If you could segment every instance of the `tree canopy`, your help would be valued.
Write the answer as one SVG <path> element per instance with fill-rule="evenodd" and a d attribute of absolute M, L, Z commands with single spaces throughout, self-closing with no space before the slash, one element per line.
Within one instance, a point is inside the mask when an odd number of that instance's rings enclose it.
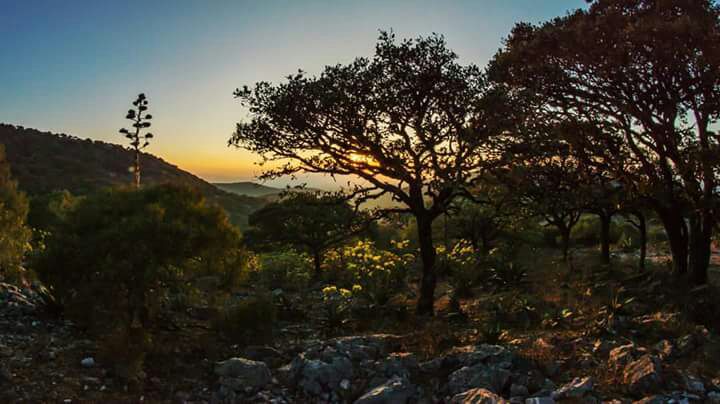
<path fill-rule="evenodd" d="M 583 132 L 578 136 L 592 136 L 610 152 L 594 156 L 609 166 L 618 178 L 631 181 L 639 175 L 649 180 L 652 197 L 648 200 L 663 221 L 669 237 L 676 271 L 683 274 L 688 266 L 688 248 L 695 281 L 701 283 L 706 280 L 712 230 L 716 223 L 718 135 L 711 129 L 720 114 L 720 9 L 712 1 L 596 0 L 589 7 L 539 25 L 521 23 L 514 28 L 503 49 L 496 56 L 491 67 L 491 74 L 495 80 L 516 90 L 532 93 L 539 102 L 535 119 L 572 120 L 594 125 L 597 129 L 594 134 Z"/>
<path fill-rule="evenodd" d="M 431 226 L 434 219 L 447 210 L 454 198 L 467 193 L 467 187 L 482 175 L 487 160 L 494 155 L 488 143 L 496 129 L 496 121 L 490 118 L 487 85 L 481 70 L 475 65 L 462 66 L 457 61 L 457 55 L 447 48 L 444 38 L 440 35 L 397 41 L 392 33 L 381 32 L 373 58 L 358 58 L 350 64 L 326 67 L 319 76 L 311 77 L 300 71 L 279 85 L 263 82 L 237 90 L 235 94 L 250 110 L 251 120 L 239 123 L 230 143 L 262 155 L 266 162 L 274 162 L 263 175 L 268 178 L 305 172 L 333 175 L 351 175 L 361 178 L 363 185 L 355 186 L 354 193 L 362 201 L 390 194 L 402 207 L 384 210 L 410 213 L 416 217 L 424 269 L 418 313 L 432 313 L 435 282 L 434 270 L 435 252 L 433 245 Z"/>

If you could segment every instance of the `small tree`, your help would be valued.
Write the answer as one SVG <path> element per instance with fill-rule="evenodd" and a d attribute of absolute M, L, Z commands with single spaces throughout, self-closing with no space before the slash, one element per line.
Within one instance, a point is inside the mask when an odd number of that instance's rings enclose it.
<path fill-rule="evenodd" d="M 355 176 L 361 180 L 355 190 L 362 201 L 390 194 L 401 206 L 383 211 L 410 213 L 416 218 L 423 271 L 417 308 L 418 314 L 432 314 L 436 281 L 435 264 L 436 252 L 433 242 L 432 225 L 434 220 L 445 212 L 456 197 L 467 193 L 466 187 L 480 177 L 487 159 L 493 154 L 481 151 L 494 131 L 495 117 L 489 117 L 485 107 L 493 103 L 484 103 L 486 88 L 484 77 L 477 65 L 463 66 L 457 63 L 457 55 L 448 49 L 444 39 L 437 35 L 397 43 L 393 34 L 381 33 L 373 58 L 357 58 L 351 64 L 326 67 L 320 77 L 308 77 L 302 72 L 289 77 L 283 84 L 258 83 L 252 91 L 246 87 L 235 92 L 252 114 L 252 120 L 238 124 L 230 144 L 245 148 L 279 164 L 264 173 L 265 179 L 303 172 Z"/>
<path fill-rule="evenodd" d="M 24 257 L 30 246 L 31 230 L 24 224 L 28 213 L 28 203 L 24 194 L 18 191 L 17 185 L 11 178 L 9 165 L 5 157 L 4 145 L 0 144 L 0 276 L 14 276 L 19 273 Z"/>
<path fill-rule="evenodd" d="M 567 261 L 570 244 L 570 237 L 573 227 L 578 223 L 586 205 L 586 199 L 582 193 L 582 184 L 575 161 L 566 152 L 555 155 L 536 157 L 515 166 L 507 176 L 508 180 L 518 191 L 518 197 L 520 202 L 526 209 L 544 220 L 546 225 L 556 227 L 560 234 L 563 259 Z"/>
<path fill-rule="evenodd" d="M 133 122 L 131 130 L 123 128 L 118 131 L 130 140 L 130 145 L 134 152 L 135 156 L 133 165 L 134 181 L 135 188 L 140 188 L 141 171 L 140 160 L 141 151 L 149 145 L 149 139 L 153 139 L 153 134 L 148 132 L 142 135 L 142 130 L 151 127 L 152 114 L 147 113 L 148 107 L 148 101 L 144 93 L 141 93 L 133 103 L 134 108 L 129 110 L 126 116 L 127 119 Z"/>
<path fill-rule="evenodd" d="M 324 253 L 329 249 L 338 246 L 366 230 L 371 221 L 368 215 L 351 206 L 341 194 L 297 191 L 288 193 L 279 201 L 271 203 L 250 215 L 249 220 L 250 228 L 245 232 L 244 236 L 249 245 L 256 249 L 275 248 L 279 245 L 288 246 L 305 251 L 313 258 L 315 277 L 319 277 Z"/>

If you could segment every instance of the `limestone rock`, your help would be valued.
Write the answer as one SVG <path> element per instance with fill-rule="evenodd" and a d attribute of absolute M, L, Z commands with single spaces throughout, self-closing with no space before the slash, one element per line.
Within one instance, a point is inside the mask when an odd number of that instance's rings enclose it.
<path fill-rule="evenodd" d="M 484 388 L 494 392 L 501 392 L 506 386 L 510 379 L 511 373 L 503 368 L 489 366 L 481 363 L 473 366 L 465 366 L 450 374 L 448 385 L 449 391 L 453 394 L 458 394 L 465 391 L 476 388 Z"/>
<path fill-rule="evenodd" d="M 484 388 L 475 388 L 470 390 L 457 394 L 450 399 L 449 404 L 508 404 L 509 402 L 496 394 Z"/>
<path fill-rule="evenodd" d="M 221 384 L 236 391 L 248 388 L 254 389 L 261 388 L 270 383 L 272 379 L 272 375 L 269 369 L 265 363 L 242 358 L 236 357 L 218 363 L 215 368 L 215 373 L 222 378 Z"/>
<path fill-rule="evenodd" d="M 415 394 L 415 387 L 405 378 L 394 376 L 386 382 L 372 389 L 355 401 L 355 404 L 384 404 L 405 403 Z"/>
<path fill-rule="evenodd" d="M 582 398 L 593 390 L 594 380 L 590 377 L 578 378 L 573 379 L 570 383 L 568 383 L 562 386 L 552 394 L 552 398 L 556 400 L 566 398 Z"/>
<path fill-rule="evenodd" d="M 662 383 L 661 365 L 657 357 L 650 355 L 645 355 L 625 367 L 623 374 L 623 381 L 633 395 L 642 396 L 642 395 L 654 393 L 660 390 Z"/>

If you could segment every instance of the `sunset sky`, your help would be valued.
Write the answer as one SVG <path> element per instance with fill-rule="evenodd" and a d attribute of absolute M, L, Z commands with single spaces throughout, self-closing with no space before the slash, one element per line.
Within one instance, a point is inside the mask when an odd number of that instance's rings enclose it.
<path fill-rule="evenodd" d="M 356 56 L 371 56 L 379 29 L 393 29 L 399 37 L 413 37 L 437 32 L 446 36 L 449 46 L 460 55 L 462 63 L 486 64 L 516 21 L 543 21 L 585 4 L 584 0 L 372 1 L 294 1 L 166 0 L 160 1 L 0 0 L 0 122 L 118 143 L 124 140 L 116 131 L 126 125 L 124 114 L 139 91 L 148 94 L 156 138 L 147 151 L 211 181 L 251 180 L 261 170 L 253 164 L 258 159 L 247 152 L 226 147 L 235 124 L 248 115 L 231 94 L 235 88 L 262 80 L 277 82 L 300 68 L 314 75 L 325 65 L 350 62 Z"/>

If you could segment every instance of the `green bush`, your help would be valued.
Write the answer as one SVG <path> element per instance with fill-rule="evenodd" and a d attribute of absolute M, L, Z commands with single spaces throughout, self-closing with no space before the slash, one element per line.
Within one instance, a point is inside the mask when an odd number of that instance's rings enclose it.
<path fill-rule="evenodd" d="M 31 232 L 25 223 L 28 212 L 28 202 L 24 194 L 17 189 L 17 184 L 11 179 L 9 165 L 5 159 L 4 148 L 0 143 L 0 280 L 6 279 L 12 282 L 21 280 L 24 271 L 22 266 L 26 253 L 30 251 Z"/>
<path fill-rule="evenodd" d="M 151 348 L 153 335 L 158 327 L 160 314 L 166 311 L 172 296 L 188 292 L 200 266 L 206 272 L 222 262 L 225 251 L 234 251 L 239 244 L 239 234 L 219 208 L 207 205 L 201 195 L 189 189 L 167 185 L 138 190 L 130 189 L 107 190 L 87 197 L 57 225 L 57 230 L 48 238 L 46 252 L 39 257 L 36 268 L 43 281 L 48 285 L 56 300 L 64 309 L 65 314 L 87 328 L 102 341 L 111 345 L 107 350 L 117 354 L 116 362 L 128 377 L 137 377 L 144 353 Z"/>
<path fill-rule="evenodd" d="M 453 288 L 453 292 L 456 297 L 467 297 L 471 295 L 471 290 L 478 282 L 481 276 L 480 269 L 481 258 L 477 256 L 469 242 L 461 240 L 453 246 L 450 250 L 446 252 L 443 246 L 437 248 L 438 256 L 438 261 L 444 262 L 449 273 L 449 280 Z"/>
<path fill-rule="evenodd" d="M 217 316 L 213 321 L 213 328 L 226 337 L 237 343 L 245 344 L 266 343 L 273 337 L 273 325 L 275 321 L 277 312 L 272 297 L 269 293 L 264 293 L 259 295 L 243 299 L 232 303 L 228 303 L 222 308 Z"/>
<path fill-rule="evenodd" d="M 252 276 L 254 280 L 264 287 L 272 290 L 277 289 L 296 291 L 300 291 L 306 288 L 311 277 L 312 264 L 308 256 L 291 249 L 273 252 L 258 254 L 251 265 Z"/>
<path fill-rule="evenodd" d="M 407 242 L 393 243 L 395 251 L 379 250 L 372 241 L 360 240 L 356 244 L 332 251 L 327 255 L 326 262 L 327 268 L 326 272 L 327 276 L 332 277 L 331 281 L 338 286 L 347 289 L 352 289 L 354 285 L 360 285 L 359 295 L 375 304 L 385 304 L 396 293 L 402 288 L 409 266 L 414 260 L 414 255 L 407 253 L 400 253 L 407 248 Z"/>

